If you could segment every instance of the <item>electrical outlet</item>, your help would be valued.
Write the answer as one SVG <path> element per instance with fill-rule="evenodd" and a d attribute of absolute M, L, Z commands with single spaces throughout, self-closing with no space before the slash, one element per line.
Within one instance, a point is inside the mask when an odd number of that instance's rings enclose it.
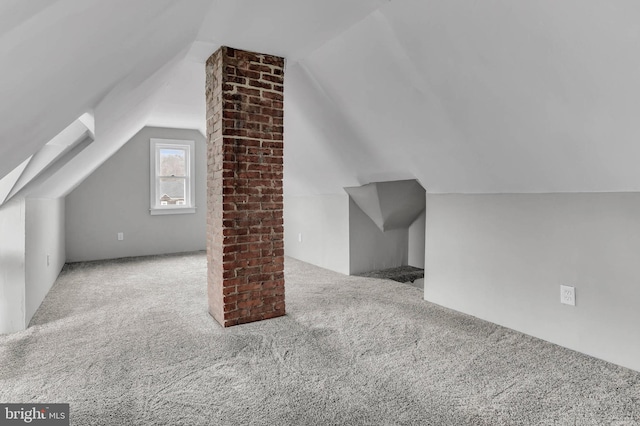
<path fill-rule="evenodd" d="M 118 232 L 117 235 L 117 240 L 119 241 L 123 241 L 124 239 L 124 233 L 122 232 Z"/>
<path fill-rule="evenodd" d="M 301 244 L 302 240 L 302 233 L 299 233 L 298 236 L 298 242 L 300 242 Z"/>
<path fill-rule="evenodd" d="M 575 306 L 575 288 L 571 286 L 567 286 L 561 285 L 560 288 L 560 293 L 561 297 L 560 300 L 562 304 L 566 304 L 568 305 Z"/>
<path fill-rule="evenodd" d="M 46 265 L 49 266 L 50 266 L 50 256 L 48 253 L 46 256 Z"/>

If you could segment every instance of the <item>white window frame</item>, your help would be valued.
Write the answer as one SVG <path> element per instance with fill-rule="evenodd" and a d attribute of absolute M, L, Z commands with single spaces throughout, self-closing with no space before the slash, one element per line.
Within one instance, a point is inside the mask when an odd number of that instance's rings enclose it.
<path fill-rule="evenodd" d="M 192 140 L 186 140 L 164 139 L 150 138 L 150 215 L 184 214 L 195 213 L 196 209 L 195 200 L 195 163 L 194 159 L 195 151 L 195 142 Z M 162 195 L 159 188 L 161 176 L 156 173 L 160 168 L 160 149 L 177 149 L 186 151 L 185 201 L 183 205 L 174 204 L 170 205 L 162 205 L 160 199 Z"/>

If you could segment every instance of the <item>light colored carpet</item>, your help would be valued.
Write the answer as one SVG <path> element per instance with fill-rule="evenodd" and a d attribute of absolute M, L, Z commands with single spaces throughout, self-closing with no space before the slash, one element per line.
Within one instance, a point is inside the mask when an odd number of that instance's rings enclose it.
<path fill-rule="evenodd" d="M 640 374 L 422 301 L 421 291 L 403 283 L 340 275 L 293 259 L 286 259 L 287 317 L 223 329 L 208 316 L 206 302 L 206 257 L 200 253 L 68 265 L 37 313 L 27 331 L 0 337 L 0 402 L 69 402 L 73 425 L 521 425 L 631 425 L 640 423 Z"/>

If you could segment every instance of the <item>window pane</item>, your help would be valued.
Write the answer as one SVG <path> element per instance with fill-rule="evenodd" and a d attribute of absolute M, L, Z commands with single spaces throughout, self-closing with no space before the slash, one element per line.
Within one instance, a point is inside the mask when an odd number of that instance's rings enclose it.
<path fill-rule="evenodd" d="M 160 149 L 160 167 L 159 176 L 186 176 L 186 151 L 182 149 Z"/>
<path fill-rule="evenodd" d="M 160 178 L 159 187 L 159 197 L 158 204 L 163 205 L 185 205 L 186 183 L 186 178 Z"/>

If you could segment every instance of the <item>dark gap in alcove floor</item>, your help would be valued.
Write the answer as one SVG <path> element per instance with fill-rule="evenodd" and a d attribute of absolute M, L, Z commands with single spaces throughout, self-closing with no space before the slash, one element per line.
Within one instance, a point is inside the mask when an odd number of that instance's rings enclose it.
<path fill-rule="evenodd" d="M 412 266 L 407 265 L 403 266 L 368 272 L 355 274 L 353 275 L 365 277 L 374 278 L 388 279 L 403 283 L 408 283 L 410 284 L 419 279 L 424 278 L 424 269 Z"/>

